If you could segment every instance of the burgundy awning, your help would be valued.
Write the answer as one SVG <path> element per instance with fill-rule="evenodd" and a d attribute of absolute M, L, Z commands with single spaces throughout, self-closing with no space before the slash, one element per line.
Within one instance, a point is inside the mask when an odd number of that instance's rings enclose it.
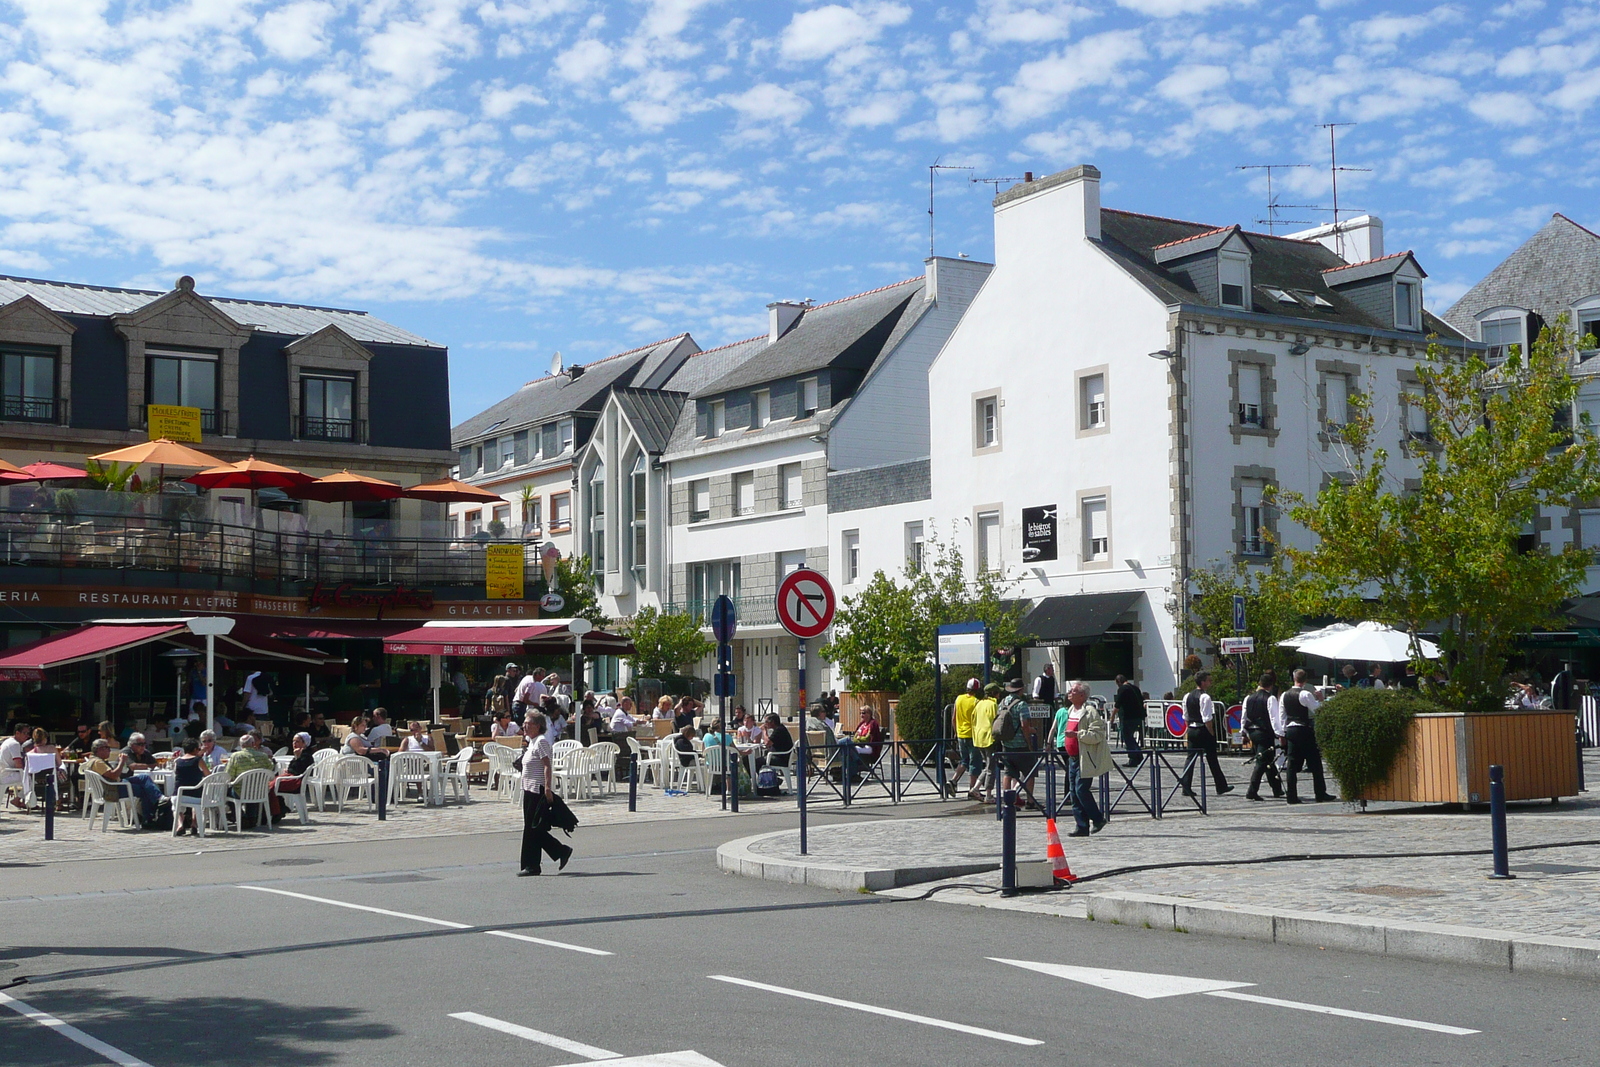
<path fill-rule="evenodd" d="M 391 654 L 436 655 L 475 657 L 566 654 L 574 651 L 574 638 L 567 628 L 568 619 L 500 625 L 438 622 L 414 627 L 395 634 L 385 640 L 384 651 Z M 632 643 L 624 636 L 595 629 L 583 636 L 583 651 L 590 655 L 627 655 L 634 651 Z"/>
<path fill-rule="evenodd" d="M 91 625 L 6 650 L 0 657 L 0 680 L 39 680 L 44 669 L 102 657 L 166 638 L 186 630 L 185 625 L 165 623 L 137 625 Z"/>

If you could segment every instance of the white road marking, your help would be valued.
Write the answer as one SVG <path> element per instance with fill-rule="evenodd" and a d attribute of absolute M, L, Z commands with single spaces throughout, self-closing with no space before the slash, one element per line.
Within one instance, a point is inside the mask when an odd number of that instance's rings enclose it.
<path fill-rule="evenodd" d="M 120 1067 L 152 1067 L 148 1063 L 95 1038 L 58 1018 L 37 1009 L 4 993 L 0 993 L 0 1005 L 5 1007 L 30 1020 L 37 1023 L 86 1048 Z"/>
<path fill-rule="evenodd" d="M 607 1067 L 724 1067 L 719 1062 L 711 1059 L 693 1050 L 624 1058 L 607 1061 Z M 584 1067 L 581 1063 L 562 1067 Z"/>
<path fill-rule="evenodd" d="M 1421 1021 L 1267 997 L 1226 990 L 1212 990 L 1204 995 L 1221 997 L 1305 1011 L 1424 1030 L 1464 1037 L 1481 1031 Z"/>
<path fill-rule="evenodd" d="M 455 929 L 472 929 L 470 925 L 375 907 L 266 887 L 249 885 L 237 885 L 236 888 L 285 896 L 293 898 L 398 918 Z"/>
<path fill-rule="evenodd" d="M 1043 1045 L 1043 1041 L 910 1013 L 839 999 L 807 991 L 787 988 L 725 975 L 710 975 L 710 979 L 868 1013 L 1027 1046 Z"/>
<path fill-rule="evenodd" d="M 449 1017 L 543 1044 L 556 1049 L 585 1057 L 589 1060 L 621 1060 L 621 1054 L 527 1027 L 472 1012 L 451 1013 Z"/>
<path fill-rule="evenodd" d="M 609 956 L 614 954 L 603 950 L 501 930 L 485 931 L 489 935 L 507 938 L 583 953 L 600 956 Z"/>

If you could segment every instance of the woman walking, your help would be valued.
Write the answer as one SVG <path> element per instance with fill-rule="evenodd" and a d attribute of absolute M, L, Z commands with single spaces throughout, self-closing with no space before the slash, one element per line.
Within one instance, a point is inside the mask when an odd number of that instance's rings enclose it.
<path fill-rule="evenodd" d="M 573 853 L 572 847 L 559 844 L 549 832 L 548 809 L 555 796 L 553 790 L 552 745 L 546 734 L 549 724 L 544 712 L 531 711 L 526 715 L 524 732 L 528 740 L 523 756 L 522 774 L 524 827 L 521 849 L 519 876 L 538 876 L 541 872 L 541 853 L 545 853 L 558 862 L 558 870 L 566 866 Z"/>

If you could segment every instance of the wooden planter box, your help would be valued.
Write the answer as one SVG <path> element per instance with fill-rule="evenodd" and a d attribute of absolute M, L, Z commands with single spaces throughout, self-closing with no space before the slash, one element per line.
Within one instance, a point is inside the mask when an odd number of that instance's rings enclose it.
<path fill-rule="evenodd" d="M 1579 771 L 1575 735 L 1575 712 L 1523 709 L 1491 713 L 1427 713 L 1414 717 L 1409 737 L 1387 781 L 1364 792 L 1363 800 L 1426 803 L 1488 804 L 1490 764 L 1503 765 L 1507 801 L 1552 799 L 1579 793 Z"/>

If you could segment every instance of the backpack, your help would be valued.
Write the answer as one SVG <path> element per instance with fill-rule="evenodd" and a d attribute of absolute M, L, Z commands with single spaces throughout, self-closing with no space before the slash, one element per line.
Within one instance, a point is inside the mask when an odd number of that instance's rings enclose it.
<path fill-rule="evenodd" d="M 766 797 L 775 797 L 780 795 L 780 781 L 778 773 L 770 767 L 761 769 L 757 776 L 755 786 L 756 795 Z"/>
<path fill-rule="evenodd" d="M 1001 709 L 994 733 L 1001 742 L 1008 742 L 1016 739 L 1021 729 L 1020 715 L 1018 710 L 1022 702 L 1018 700 L 1011 700 Z"/>

